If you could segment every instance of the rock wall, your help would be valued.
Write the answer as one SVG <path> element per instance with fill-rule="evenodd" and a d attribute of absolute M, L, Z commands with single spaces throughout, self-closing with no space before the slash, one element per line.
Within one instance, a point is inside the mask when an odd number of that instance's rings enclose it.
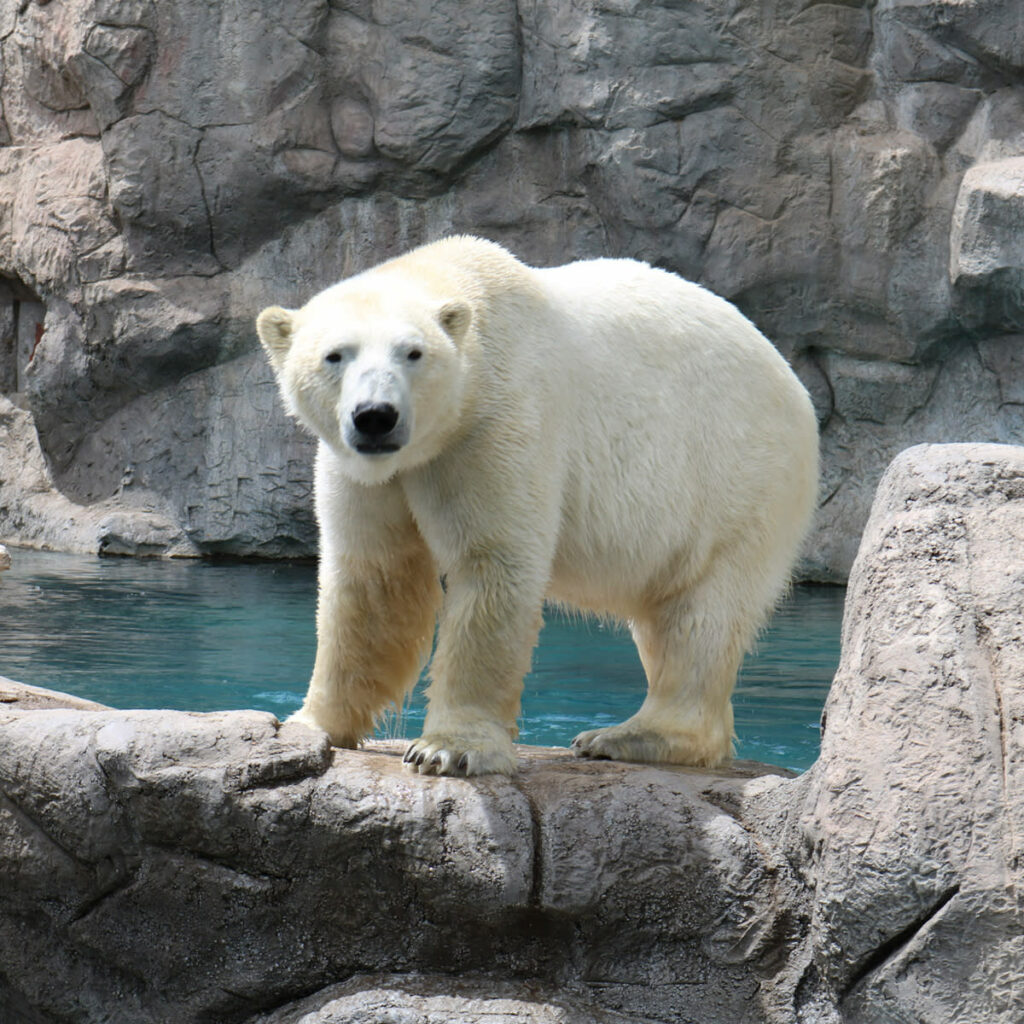
<path fill-rule="evenodd" d="M 36 1024 L 122 1020 L 138 1024 L 341 1024 L 423 1020 L 469 1024 L 965 1024 L 1020 1024 L 1024 1007 L 1024 810 L 1024 626 L 1020 600 L 1024 559 L 1024 449 L 988 445 L 915 447 L 895 461 L 882 483 L 849 585 L 841 662 L 827 706 L 821 757 L 795 780 L 748 763 L 718 772 L 578 761 L 565 751 L 522 748 L 519 777 L 435 778 L 404 771 L 400 744 L 374 744 L 361 751 L 331 750 L 323 733 L 257 713 L 119 712 L 0 679 L 0 1019 Z"/>
<path fill-rule="evenodd" d="M 297 304 L 330 281 L 453 230 L 486 234 L 540 265 L 600 254 L 636 256 L 695 278 L 739 304 L 790 359 L 814 396 L 824 436 L 823 504 L 804 570 L 808 577 L 845 577 L 881 470 L 896 451 L 920 440 L 1016 440 L 1024 417 L 1024 246 L 1024 8 L 1011 0 L 886 0 L 810 5 L 800 2 L 487 1 L 323 0 L 156 3 L 152 0 L 5 1 L 0 12 L 0 388 L 31 409 L 52 489 L 77 506 L 112 500 L 123 512 L 125 549 L 140 509 L 140 543 L 152 535 L 147 515 L 174 524 L 166 543 L 180 551 L 278 555 L 310 552 L 315 542 L 308 497 L 310 444 L 281 413 L 255 342 L 253 315 L 269 301 Z M 16 465 L 0 460 L 0 536 L 23 542 L 98 548 L 96 534 L 51 519 L 27 535 L 18 524 L 25 494 Z"/>

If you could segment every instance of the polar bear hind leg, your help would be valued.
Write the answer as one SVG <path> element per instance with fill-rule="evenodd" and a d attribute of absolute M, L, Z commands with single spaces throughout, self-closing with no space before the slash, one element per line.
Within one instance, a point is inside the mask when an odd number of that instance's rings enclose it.
<path fill-rule="evenodd" d="M 731 697 L 739 667 L 788 582 L 788 560 L 776 557 L 772 569 L 763 575 L 758 586 L 752 586 L 750 564 L 741 558 L 720 559 L 695 587 L 665 598 L 631 622 L 631 629 L 648 681 L 647 696 L 638 712 L 620 725 L 580 733 L 571 744 L 576 756 L 648 763 L 662 762 L 713 768 L 732 757 L 734 736 Z"/>

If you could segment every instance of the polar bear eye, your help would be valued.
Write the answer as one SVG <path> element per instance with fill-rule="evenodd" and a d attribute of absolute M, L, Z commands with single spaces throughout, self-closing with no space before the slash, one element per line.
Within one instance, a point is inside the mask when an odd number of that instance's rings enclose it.
<path fill-rule="evenodd" d="M 407 353 L 406 357 L 408 361 L 413 362 L 420 360 L 423 354 L 421 349 L 417 348 L 411 348 Z"/>
<path fill-rule="evenodd" d="M 340 352 L 330 352 L 325 356 L 325 360 L 327 363 L 336 364 L 342 362 L 342 356 Z"/>

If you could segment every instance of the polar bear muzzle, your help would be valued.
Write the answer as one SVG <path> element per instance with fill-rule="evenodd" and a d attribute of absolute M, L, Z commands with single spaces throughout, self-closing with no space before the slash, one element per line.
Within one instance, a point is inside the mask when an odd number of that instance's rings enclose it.
<path fill-rule="evenodd" d="M 363 402 L 356 406 L 351 415 L 352 430 L 350 436 L 350 440 L 355 450 L 361 454 L 386 454 L 398 451 L 405 443 L 404 428 L 400 429 L 400 412 L 394 405 L 384 402 Z"/>

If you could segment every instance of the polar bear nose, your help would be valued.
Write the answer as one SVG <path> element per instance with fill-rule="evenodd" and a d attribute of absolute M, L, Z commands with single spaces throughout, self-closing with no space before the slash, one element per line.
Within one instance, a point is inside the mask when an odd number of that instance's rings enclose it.
<path fill-rule="evenodd" d="M 399 417 L 399 411 L 389 403 L 361 403 L 354 410 L 352 414 L 353 425 L 363 435 L 369 437 L 382 437 L 390 433 L 397 424 Z"/>

